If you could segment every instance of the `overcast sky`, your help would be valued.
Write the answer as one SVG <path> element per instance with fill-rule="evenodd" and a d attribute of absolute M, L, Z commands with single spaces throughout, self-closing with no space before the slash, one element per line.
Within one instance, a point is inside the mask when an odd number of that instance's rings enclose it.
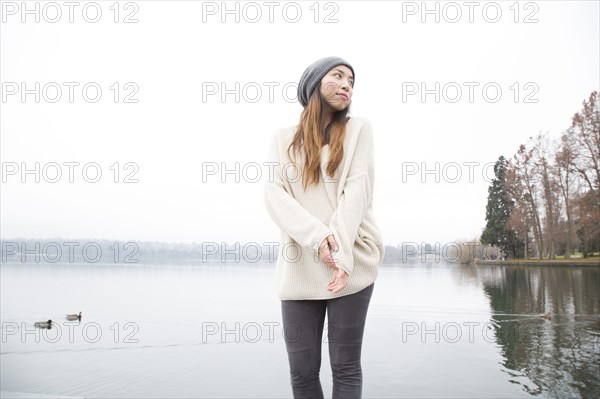
<path fill-rule="evenodd" d="M 420 2 L 366 1 L 308 2 L 228 2 L 228 14 L 220 2 L 180 1 L 137 1 L 113 5 L 115 1 L 81 2 L 71 10 L 62 3 L 27 2 L 31 14 L 22 9 L 22 2 L 2 2 L 2 24 L 0 28 L 1 132 L 2 189 L 0 235 L 4 238 L 103 238 L 119 240 L 153 240 L 188 243 L 206 241 L 277 242 L 279 230 L 266 212 L 262 194 L 268 170 L 264 165 L 271 136 L 277 128 L 297 124 L 301 108 L 295 97 L 295 87 L 304 69 L 318 58 L 334 54 L 348 60 L 355 69 L 355 85 L 350 114 L 370 119 L 374 128 L 376 167 L 374 210 L 386 244 L 395 245 L 405 242 L 447 242 L 478 237 L 485 224 L 485 208 L 492 165 L 500 155 L 511 157 L 522 142 L 541 131 L 557 138 L 592 91 L 600 89 L 599 1 L 474 2 L 427 2 L 428 14 Z M 239 164 L 239 174 L 222 175 L 223 168 L 232 169 Z M 216 174 L 202 174 L 216 165 Z"/>

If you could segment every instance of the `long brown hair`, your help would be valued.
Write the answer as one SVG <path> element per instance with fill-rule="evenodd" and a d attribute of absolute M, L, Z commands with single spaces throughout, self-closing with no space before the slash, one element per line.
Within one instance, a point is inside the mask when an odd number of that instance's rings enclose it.
<path fill-rule="evenodd" d="M 288 157 L 291 162 L 290 149 L 295 152 L 304 149 L 304 164 L 302 168 L 302 180 L 304 191 L 310 183 L 318 184 L 319 179 L 321 147 L 329 143 L 329 157 L 326 166 L 327 175 L 333 177 L 343 157 L 343 142 L 346 124 L 349 119 L 348 115 L 350 104 L 342 110 L 333 113 L 331 121 L 328 126 L 324 126 L 324 112 L 327 105 L 320 92 L 319 86 L 313 92 L 306 106 L 300 116 L 300 122 L 296 127 L 296 132 L 292 141 L 287 150 Z"/>

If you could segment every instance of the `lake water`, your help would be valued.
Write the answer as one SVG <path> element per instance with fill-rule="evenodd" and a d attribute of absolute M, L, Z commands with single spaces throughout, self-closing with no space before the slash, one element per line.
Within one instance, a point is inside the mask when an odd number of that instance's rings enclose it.
<path fill-rule="evenodd" d="M 292 397 L 281 320 L 280 303 L 275 294 L 275 266 L 268 264 L 192 265 L 4 264 L 0 265 L 2 341 L 0 358 L 2 397 L 111 397 L 115 398 L 146 397 L 242 397 L 271 398 Z M 362 360 L 365 398 L 431 397 L 600 397 L 600 268 L 464 266 L 435 262 L 382 267 L 374 289 L 364 337 Z M 331 375 L 325 330 L 322 361 L 321 379 L 325 395 L 331 397 Z M 53 319 L 57 325 L 48 331 L 33 327 L 34 321 Z M 83 312 L 82 321 L 66 321 L 65 313 Z M 549 311 L 549 318 L 539 316 Z"/>

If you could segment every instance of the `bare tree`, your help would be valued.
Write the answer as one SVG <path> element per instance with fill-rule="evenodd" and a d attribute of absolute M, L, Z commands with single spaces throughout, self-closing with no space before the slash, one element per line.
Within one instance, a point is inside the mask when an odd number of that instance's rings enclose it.
<path fill-rule="evenodd" d="M 522 143 L 513 158 L 512 164 L 515 172 L 515 182 L 519 185 L 521 208 L 527 216 L 526 219 L 531 224 L 536 250 L 537 257 L 541 259 L 544 252 L 544 245 L 543 232 L 539 212 L 537 182 L 537 175 L 535 169 L 533 150 L 528 148 Z"/>
<path fill-rule="evenodd" d="M 549 153 L 550 148 L 548 135 L 539 133 L 534 140 L 530 140 L 531 144 L 534 168 L 533 170 L 538 176 L 538 180 L 541 186 L 542 202 L 545 212 L 544 234 L 546 244 L 547 254 L 550 259 L 555 259 L 556 226 L 558 226 L 559 212 L 557 191 L 558 193 L 558 185 L 553 172 L 553 166 L 550 162 L 551 156 Z"/>
<path fill-rule="evenodd" d="M 519 238 L 523 240 L 524 244 L 524 259 L 529 258 L 530 238 L 529 234 L 533 223 L 530 204 L 525 197 L 525 189 L 520 173 L 519 165 L 513 157 L 506 165 L 506 185 L 505 189 L 514 202 L 514 206 L 508 221 L 508 226 L 516 232 Z"/>
<path fill-rule="evenodd" d="M 561 137 L 555 156 L 555 172 L 560 194 L 562 197 L 566 219 L 566 241 L 565 258 L 568 260 L 573 252 L 574 235 L 573 222 L 573 213 L 572 196 L 577 193 L 576 176 L 576 172 L 572 166 L 575 161 L 568 135 L 565 132 Z"/>

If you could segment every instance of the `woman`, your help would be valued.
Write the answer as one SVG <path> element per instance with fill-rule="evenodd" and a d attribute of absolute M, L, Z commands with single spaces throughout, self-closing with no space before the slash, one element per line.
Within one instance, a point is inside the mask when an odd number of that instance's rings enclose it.
<path fill-rule="evenodd" d="M 359 398 L 362 394 L 361 348 L 367 311 L 384 252 L 382 238 L 373 213 L 372 200 L 374 180 L 373 137 L 370 123 L 367 119 L 348 116 L 354 85 L 354 70 L 348 62 L 338 57 L 326 57 L 316 61 L 305 70 L 298 85 L 298 99 L 304 108 L 298 125 L 277 130 L 272 140 L 268 164 L 271 168 L 265 188 L 265 202 L 269 215 L 281 230 L 276 272 L 277 290 L 281 304 L 284 334 L 290 369 L 290 378 L 294 397 L 323 398 L 323 393 L 319 378 L 325 313 L 328 319 L 327 330 L 333 381 L 333 398 Z"/>

